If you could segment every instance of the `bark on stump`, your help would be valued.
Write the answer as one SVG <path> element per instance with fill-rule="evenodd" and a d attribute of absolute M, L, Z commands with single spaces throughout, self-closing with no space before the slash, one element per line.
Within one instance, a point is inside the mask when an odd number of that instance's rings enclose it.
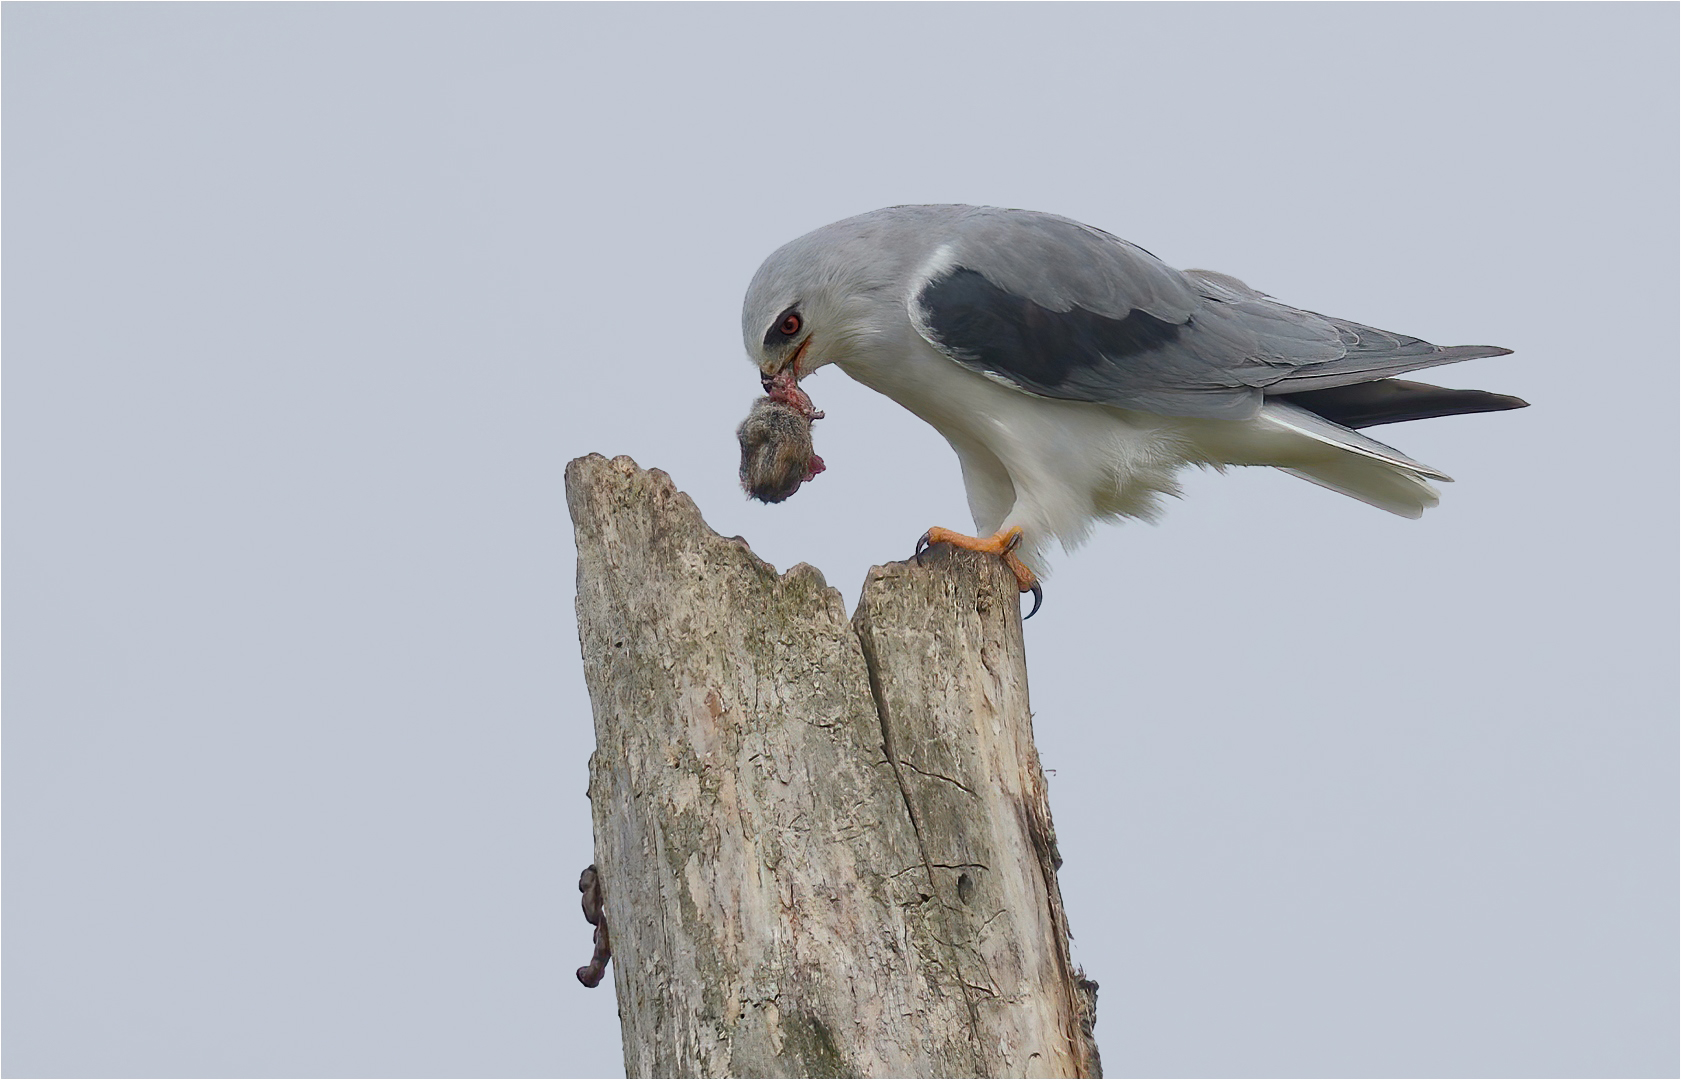
<path fill-rule="evenodd" d="M 802 563 L 780 576 L 739 538 L 720 538 L 664 473 L 593 454 L 570 463 L 565 480 L 579 551 L 577 617 L 598 742 L 589 767 L 596 861 L 613 956 L 627 1076 L 1100 1076 L 1092 1030 L 1096 987 L 1073 966 L 1056 872 L 1060 860 L 1031 729 L 1019 608 L 1013 579 L 997 560 L 937 548 L 924 562 L 872 568 L 854 619 L 817 570 Z"/>

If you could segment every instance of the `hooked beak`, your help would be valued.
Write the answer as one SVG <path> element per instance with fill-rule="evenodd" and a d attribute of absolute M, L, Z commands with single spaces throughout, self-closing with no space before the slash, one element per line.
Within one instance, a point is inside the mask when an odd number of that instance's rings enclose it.
<path fill-rule="evenodd" d="M 768 394 L 774 386 L 796 386 L 801 374 L 799 369 L 800 363 L 811 343 L 809 335 L 781 368 L 774 372 L 761 372 L 761 384 Z"/>

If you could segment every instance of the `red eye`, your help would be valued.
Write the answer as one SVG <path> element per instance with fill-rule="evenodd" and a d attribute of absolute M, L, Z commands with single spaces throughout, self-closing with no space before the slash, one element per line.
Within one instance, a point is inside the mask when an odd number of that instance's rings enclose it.
<path fill-rule="evenodd" d="M 779 331 L 786 336 L 791 336 L 797 333 L 800 329 L 802 324 L 798 314 L 788 314 L 779 326 Z"/>

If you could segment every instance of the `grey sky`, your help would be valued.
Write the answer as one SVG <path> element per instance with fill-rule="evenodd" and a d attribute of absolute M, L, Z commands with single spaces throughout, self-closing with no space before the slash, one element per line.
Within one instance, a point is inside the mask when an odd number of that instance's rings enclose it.
<path fill-rule="evenodd" d="M 1452 344 L 1504 344 L 1517 355 L 1442 370 L 1441 382 L 1526 396 L 1531 410 L 1383 428 L 1374 434 L 1458 478 L 1421 522 L 1406 522 L 1276 473 L 1197 474 L 1162 524 L 1108 527 L 1048 579 L 1045 611 L 1027 627 L 1038 738 L 1051 781 L 1077 958 L 1101 984 L 1099 1040 L 1110 1075 L 1661 1076 L 1677 1073 L 1676 580 L 1677 10 L 1674 5 L 671 7 L 666 6 L 8 5 L 4 8 L 5 1072 L 9 1075 L 616 1075 L 620 1064 L 612 989 L 582 990 L 571 973 L 590 953 L 573 883 L 591 855 L 584 766 L 593 741 L 572 616 L 573 557 L 560 480 L 567 459 L 595 450 L 667 469 L 723 534 L 743 534 L 778 567 L 811 561 L 853 600 L 869 564 L 903 557 L 929 524 L 968 525 L 955 457 L 929 428 L 831 369 L 810 380 L 827 472 L 782 506 L 749 504 L 736 487 L 733 430 L 759 389 L 736 323 L 747 278 L 773 247 L 820 224 L 893 202 L 954 201 L 1029 207 L 1079 218 L 1141 244 L 1172 265 L 1220 269 L 1292 304 Z"/>

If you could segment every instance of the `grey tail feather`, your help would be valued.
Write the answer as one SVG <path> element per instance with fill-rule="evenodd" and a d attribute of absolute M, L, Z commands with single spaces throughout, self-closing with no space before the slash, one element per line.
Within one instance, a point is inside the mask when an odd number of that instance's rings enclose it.
<path fill-rule="evenodd" d="M 1494 346 L 1464 346 L 1438 347 L 1417 339 L 1392 337 L 1391 341 L 1363 341 L 1340 359 L 1304 365 L 1268 389 L 1278 393 L 1302 392 L 1375 380 L 1418 370 L 1475 359 L 1509 355 L 1513 350 Z"/>
<path fill-rule="evenodd" d="M 1337 424 L 1354 429 L 1385 424 L 1444 416 L 1508 410 L 1527 407 L 1528 403 L 1517 397 L 1482 391 L 1449 389 L 1428 384 L 1389 378 L 1374 381 L 1284 394 L 1272 395 L 1273 399 L 1293 403 Z"/>

